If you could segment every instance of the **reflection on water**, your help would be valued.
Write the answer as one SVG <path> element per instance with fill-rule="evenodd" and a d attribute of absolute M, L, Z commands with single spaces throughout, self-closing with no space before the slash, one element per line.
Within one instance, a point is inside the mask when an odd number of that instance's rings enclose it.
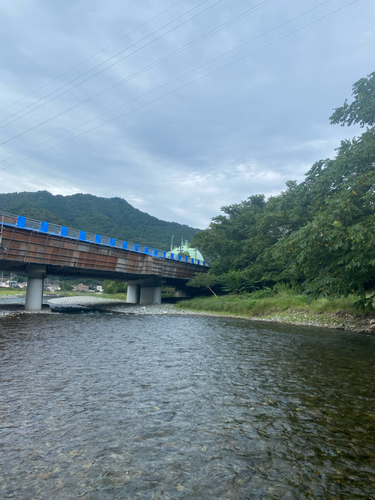
<path fill-rule="evenodd" d="M 0 497 L 6 499 L 194 499 L 375 499 L 375 338 L 358 334 L 279 325 L 260 325 L 246 321 L 202 317 L 89 314 L 85 315 L 27 315 L 2 320 L 0 328 L 1 382 L 1 457 L 2 477 Z"/>

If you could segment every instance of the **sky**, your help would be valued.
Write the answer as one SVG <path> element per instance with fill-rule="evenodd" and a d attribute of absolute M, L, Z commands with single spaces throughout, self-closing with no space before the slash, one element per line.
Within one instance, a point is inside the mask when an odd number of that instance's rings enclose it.
<path fill-rule="evenodd" d="M 288 180 L 302 180 L 315 161 L 333 156 L 341 140 L 361 134 L 361 128 L 330 125 L 329 116 L 351 96 L 352 84 L 375 70 L 375 2 L 371 0 L 176 0 L 67 0 L 60 2 L 45 0 L 0 0 L 1 29 L 0 42 L 0 193 L 46 190 L 54 194 L 88 193 L 108 198 L 121 197 L 140 210 L 165 220 L 205 229 L 223 206 L 241 202 L 254 194 L 275 195 L 283 191 Z"/>

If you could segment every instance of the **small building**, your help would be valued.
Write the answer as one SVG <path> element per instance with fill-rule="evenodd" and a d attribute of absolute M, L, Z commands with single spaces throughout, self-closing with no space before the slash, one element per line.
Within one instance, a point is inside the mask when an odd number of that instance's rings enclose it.
<path fill-rule="evenodd" d="M 1 287 L 10 288 L 18 288 L 19 286 L 18 282 L 14 280 L 8 280 L 6 281 L 1 283 Z"/>
<path fill-rule="evenodd" d="M 73 289 L 74 291 L 81 292 L 89 292 L 89 286 L 81 284 L 74 286 Z"/>

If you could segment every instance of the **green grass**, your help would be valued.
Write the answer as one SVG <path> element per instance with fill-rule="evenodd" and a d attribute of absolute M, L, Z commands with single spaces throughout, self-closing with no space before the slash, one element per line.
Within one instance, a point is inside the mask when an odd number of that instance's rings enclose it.
<path fill-rule="evenodd" d="M 89 295 L 101 298 L 116 300 L 119 300 L 126 301 L 127 294 L 125 293 L 107 294 L 103 293 L 101 294 L 93 293 L 95 294 L 89 294 Z"/>
<path fill-rule="evenodd" d="M 100 294 L 95 292 L 89 293 L 91 292 L 85 292 L 61 291 L 56 293 L 56 295 L 62 296 L 61 295 L 68 297 L 81 296 L 88 297 L 86 296 L 108 299 L 117 300 L 121 300 L 126 301 L 126 293 L 109 294 L 103 293 Z"/>
<path fill-rule="evenodd" d="M 181 301 L 175 306 L 181 309 L 185 309 L 243 316 L 256 317 L 262 317 L 274 314 L 289 312 L 322 314 L 323 313 L 341 313 L 354 314 L 355 310 L 353 306 L 354 297 L 330 300 L 322 299 L 315 300 L 310 303 L 306 296 L 297 294 L 293 294 L 289 291 L 283 291 L 274 295 L 258 299 L 256 294 L 229 295 L 214 297 L 197 297 L 188 301 Z"/>
<path fill-rule="evenodd" d="M 5 288 L 1 287 L 0 290 L 0 297 L 3 296 L 8 296 L 25 295 L 26 293 L 26 289 L 12 288 Z"/>

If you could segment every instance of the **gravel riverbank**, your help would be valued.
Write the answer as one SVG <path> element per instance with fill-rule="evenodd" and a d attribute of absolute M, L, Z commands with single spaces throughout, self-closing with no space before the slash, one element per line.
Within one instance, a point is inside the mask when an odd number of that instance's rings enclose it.
<path fill-rule="evenodd" d="M 186 315 L 240 318 L 253 321 L 284 323 L 302 326 L 310 326 L 361 332 L 361 333 L 375 334 L 375 319 L 371 317 L 361 316 L 356 317 L 352 315 L 339 313 L 328 313 L 320 314 L 293 312 L 288 312 L 271 314 L 260 317 L 239 316 L 176 308 L 173 304 L 147 305 L 143 305 L 127 304 L 126 302 L 113 299 L 106 299 L 98 297 L 64 297 L 66 298 L 52 299 L 48 301 L 52 308 L 61 306 L 66 307 L 70 305 L 85 307 L 120 313 L 131 314 L 137 314 L 160 315 L 168 314 L 173 315 Z"/>
<path fill-rule="evenodd" d="M 177 315 L 205 315 L 214 316 L 216 315 L 204 312 L 198 312 L 186 310 L 176 309 L 173 304 L 163 303 L 164 304 L 145 305 L 129 304 L 124 301 L 113 299 L 108 299 L 97 297 L 88 296 L 88 297 L 81 296 L 79 297 L 65 297 L 47 300 L 50 306 L 52 311 L 72 307 L 77 307 L 100 310 L 110 312 L 129 314 L 137 314 L 160 315 L 168 314 Z"/>
<path fill-rule="evenodd" d="M 238 318 L 255 321 L 282 323 L 300 326 L 309 326 L 360 332 L 370 334 L 375 334 L 375 318 L 366 316 L 355 316 L 347 314 L 337 313 L 314 314 L 289 311 L 270 314 L 260 317 L 240 316 L 203 311 L 196 311 L 187 309 L 177 308 L 172 304 L 167 303 L 151 305 L 141 305 L 129 304 L 124 301 L 120 300 L 89 296 L 74 296 L 70 297 L 51 298 L 45 301 L 46 304 L 41 312 L 46 314 L 71 310 L 99 311 L 126 314 L 163 315 L 179 315 L 225 317 Z M 22 303 L 4 303 L 0 298 L 0 317 L 12 316 L 25 313 Z"/>

